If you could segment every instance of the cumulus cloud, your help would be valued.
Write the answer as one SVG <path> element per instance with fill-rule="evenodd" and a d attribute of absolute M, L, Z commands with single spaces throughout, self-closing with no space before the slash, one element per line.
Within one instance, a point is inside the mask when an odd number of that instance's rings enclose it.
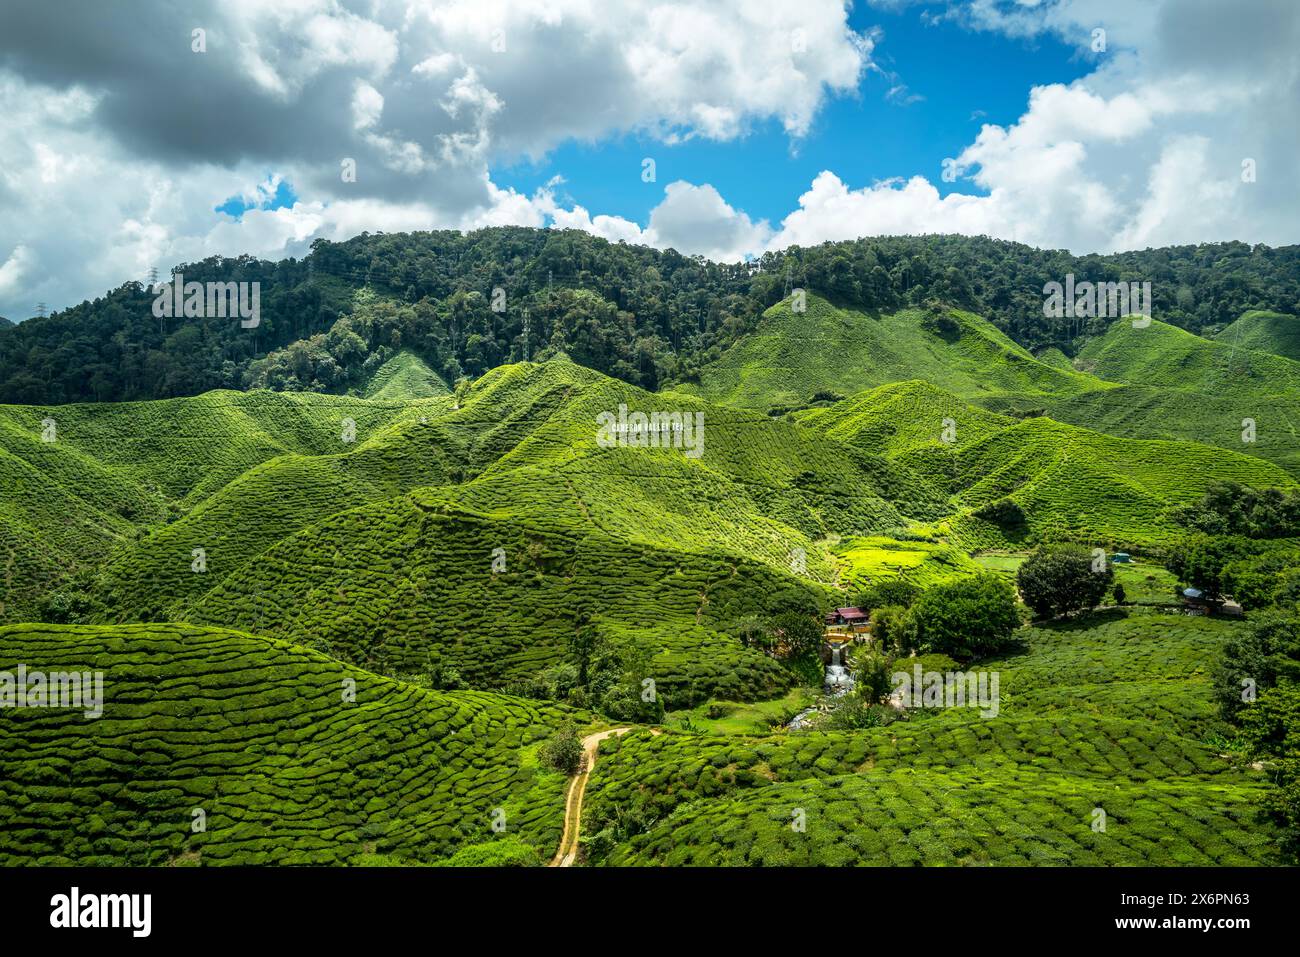
<path fill-rule="evenodd" d="M 1300 200 L 1293 174 L 1300 134 L 1295 104 L 1300 101 L 1300 9 L 1287 0 L 1250 0 L 1229 12 L 1209 0 L 1168 0 L 1148 4 L 1095 0 L 1024 4 L 979 0 L 947 14 L 973 27 L 1028 37 L 1051 33 L 1091 53 L 1094 29 L 1106 29 L 1106 49 L 1093 72 L 1074 83 L 1039 86 L 1030 91 L 1026 112 L 1009 127 L 988 124 L 953 160 L 964 177 L 981 191 L 976 195 L 940 194 L 930 178 L 918 176 L 851 189 L 832 171 L 822 172 L 769 241 L 770 248 L 887 233 L 949 232 L 991 235 L 1042 246 L 1104 252 L 1157 245 L 1238 239 L 1276 244 L 1295 242 Z"/>
<path fill-rule="evenodd" d="M 765 244 L 772 232 L 766 222 L 753 223 L 746 214 L 732 208 L 712 185 L 695 186 L 682 180 L 668 185 L 665 190 L 665 199 L 652 211 L 646 235 L 652 245 L 674 248 L 688 255 L 702 255 L 712 260 L 735 261 Z"/>
<path fill-rule="evenodd" d="M 7 223 L 5 261 L 22 245 L 25 261 L 7 271 L 0 309 L 21 319 L 39 298 L 63 306 L 157 267 L 217 250 L 273 256 L 303 248 L 312 235 L 347 236 L 348 230 L 477 226 L 502 223 L 546 224 L 553 213 L 614 235 L 641 238 L 625 220 L 559 208 L 547 189 L 529 196 L 492 182 L 492 164 L 542 156 L 564 141 L 595 141 L 628 133 L 668 142 L 737 139 L 757 123 L 775 119 L 795 138 L 805 133 L 826 96 L 854 91 L 870 60 L 871 39 L 852 32 L 840 0 L 810 0 L 795 9 L 766 9 L 738 0 L 689 7 L 666 1 L 532 0 L 291 0 L 273 5 L 253 0 L 196 0 L 182 9 L 166 0 L 140 0 L 129 17 L 107 4 L 0 6 L 0 138 L 6 161 L 0 175 L 0 220 Z M 251 195 L 271 172 L 291 182 L 301 199 L 291 210 L 250 210 L 237 223 L 212 211 L 225 198 Z M 339 172 L 345 159 L 355 162 L 355 181 L 345 183 Z"/>

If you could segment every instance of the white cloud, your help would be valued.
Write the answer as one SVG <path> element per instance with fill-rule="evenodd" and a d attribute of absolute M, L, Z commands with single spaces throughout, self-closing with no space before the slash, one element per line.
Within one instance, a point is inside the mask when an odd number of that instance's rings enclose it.
<path fill-rule="evenodd" d="M 687 255 L 701 255 L 717 261 L 735 261 L 743 258 L 745 254 L 762 248 L 772 233 L 766 222 L 753 223 L 746 214 L 731 208 L 711 184 L 697 186 L 679 180 L 666 186 L 664 200 L 652 211 L 645 237 L 652 245 L 674 248 Z"/>
<path fill-rule="evenodd" d="M 691 6 L 669 0 L 436 0 L 279 0 L 201 0 L 184 16 L 164 0 L 144 0 L 136 18 L 77 18 L 62 18 L 53 7 L 22 17 L 0 10 L 0 220 L 29 258 L 0 296 L 0 310 L 22 319 L 40 298 L 62 307 L 160 267 L 216 252 L 277 256 L 302 249 L 313 235 L 341 237 L 363 230 L 573 222 L 608 236 L 673 243 L 686 250 L 724 254 L 761 240 L 763 232 L 706 186 L 670 193 L 649 228 L 555 201 L 547 189 L 529 196 L 493 183 L 488 169 L 496 162 L 540 156 L 566 140 L 595 141 L 631 132 L 669 144 L 692 138 L 731 140 L 773 117 L 794 137 L 804 135 L 827 96 L 853 93 L 870 60 L 872 39 L 850 30 L 842 0 L 807 0 L 796 9 L 731 0 Z M 270 172 L 289 181 L 302 198 L 292 210 L 250 210 L 236 223 L 213 210 L 229 196 L 255 196 Z M 207 53 L 190 51 L 190 29 L 198 23 L 206 30 Z M 356 182 L 341 182 L 340 161 L 356 160 Z"/>
<path fill-rule="evenodd" d="M 384 96 L 370 84 L 362 80 L 357 80 L 351 104 L 354 128 L 360 131 L 369 129 L 375 126 L 382 116 L 384 105 Z"/>
<path fill-rule="evenodd" d="M 935 173 L 850 190 L 832 170 L 821 173 L 770 241 L 770 248 L 891 233 L 949 232 L 979 234 L 1086 252 L 1235 239 L 1278 245 L 1295 242 L 1300 203 L 1292 172 L 1300 131 L 1295 104 L 1300 101 L 1300 9 L 1280 0 L 1257 0 L 1228 12 L 1203 0 L 1170 0 L 1148 4 L 1091 0 L 1016 5 L 981 1 L 954 10 L 954 15 L 980 27 L 1026 37 L 1049 32 L 1086 46 L 1096 25 L 1106 24 L 1109 48 L 1093 72 L 1072 84 L 1049 84 L 1032 89 L 1025 114 L 1007 127 L 988 124 L 954 160 L 980 194 L 940 196 L 935 186 L 941 158 L 935 157 Z M 1256 160 L 1257 181 L 1243 182 L 1242 161 Z"/>
<path fill-rule="evenodd" d="M 31 254 L 27 247 L 21 244 L 16 246 L 8 257 L 0 267 L 0 294 L 16 289 L 31 261 Z"/>
<path fill-rule="evenodd" d="M 580 205 L 576 205 L 567 210 L 557 207 L 550 210 L 551 224 L 556 228 L 567 228 L 580 229 L 613 242 L 649 244 L 649 240 L 639 225 L 622 217 L 606 215 L 597 215 L 593 218 L 587 209 Z"/>

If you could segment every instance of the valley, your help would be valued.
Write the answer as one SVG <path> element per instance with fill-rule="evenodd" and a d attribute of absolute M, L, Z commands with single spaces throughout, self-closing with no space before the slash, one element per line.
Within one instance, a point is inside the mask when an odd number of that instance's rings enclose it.
<path fill-rule="evenodd" d="M 93 720 L 67 709 L 6 709 L 0 728 L 0 863 L 192 865 L 234 864 L 615 866 L 1062 865 L 1250 866 L 1286 863 L 1287 834 L 1264 756 L 1222 701 L 1245 644 L 1293 629 L 1300 548 L 1300 380 L 1289 315 L 1253 310 L 1209 339 L 1161 321 L 1100 326 L 1071 351 L 1027 348 L 977 312 L 931 301 L 870 307 L 813 291 L 773 302 L 726 346 L 674 380 L 603 370 L 560 331 L 530 359 L 514 356 L 452 377 L 413 333 L 373 352 L 363 375 L 333 390 L 268 388 L 277 358 L 263 356 L 259 385 L 144 400 L 0 405 L 0 664 L 101 673 L 104 713 Z M 902 706 L 890 681 L 914 668 L 939 675 L 998 675 L 996 709 Z M 350 323 L 418 323 L 418 309 L 369 284 L 351 292 Z M 635 422 L 692 422 L 690 442 L 652 440 Z M 598 308 L 598 292 L 565 289 L 565 309 Z M 824 686 L 828 665 L 854 680 Z M 1284 693 L 1286 666 L 1265 690 Z"/>

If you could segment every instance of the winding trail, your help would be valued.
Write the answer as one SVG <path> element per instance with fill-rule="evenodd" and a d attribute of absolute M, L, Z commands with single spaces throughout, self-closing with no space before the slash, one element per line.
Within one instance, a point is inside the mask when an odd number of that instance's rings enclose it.
<path fill-rule="evenodd" d="M 582 771 L 576 775 L 570 783 L 566 799 L 563 835 L 557 853 L 548 866 L 554 867 L 569 867 L 574 864 L 578 847 L 580 822 L 583 799 L 590 774 L 595 764 L 600 742 L 611 736 L 621 735 L 630 731 L 631 727 L 619 727 L 591 734 L 581 740 L 585 759 Z"/>

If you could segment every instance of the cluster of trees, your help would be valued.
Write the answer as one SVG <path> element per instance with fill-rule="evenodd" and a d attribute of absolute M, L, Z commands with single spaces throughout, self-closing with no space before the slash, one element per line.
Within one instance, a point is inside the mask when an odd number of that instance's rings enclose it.
<path fill-rule="evenodd" d="M 1270 783 L 1262 809 L 1281 829 L 1283 851 L 1292 861 L 1300 863 L 1300 606 L 1294 593 L 1255 615 L 1224 644 L 1223 656 L 1214 673 L 1214 688 L 1222 714 L 1236 730 L 1238 747 L 1245 761 L 1263 763 Z"/>
<path fill-rule="evenodd" d="M 874 606 L 871 615 L 873 645 L 882 652 L 890 654 L 944 654 L 962 663 L 1000 653 L 1014 644 L 1014 632 L 1021 624 L 1014 588 L 1004 578 L 992 573 L 983 574 L 939 584 L 920 592 L 904 583 L 879 586 L 891 590 L 877 599 L 893 602 Z M 872 677 L 859 674 L 859 682 L 870 683 Z"/>
<path fill-rule="evenodd" d="M 1300 493 L 1274 488 L 1256 489 L 1233 482 L 1215 482 L 1205 493 L 1200 500 L 1175 511 L 1173 518 L 1187 528 L 1210 535 L 1238 535 L 1266 539 L 1300 536 Z"/>
<path fill-rule="evenodd" d="M 1293 540 L 1300 532 L 1300 495 L 1275 489 L 1254 490 L 1234 483 L 1217 483 L 1200 500 L 1177 514 L 1192 531 L 1169 549 L 1164 562 L 1182 584 L 1198 588 L 1214 601 L 1231 595 L 1252 617 L 1229 637 L 1213 673 L 1214 692 L 1221 714 L 1236 734 L 1236 749 L 1245 762 L 1264 764 L 1270 783 L 1262 809 L 1281 829 L 1284 854 L 1300 863 L 1300 552 Z"/>
<path fill-rule="evenodd" d="M 954 670 L 959 664 L 1004 652 L 1015 644 L 1014 631 L 1022 624 L 1013 587 L 999 575 L 987 573 L 922 589 L 901 580 L 890 580 L 871 586 L 856 596 L 858 605 L 871 608 L 872 644 L 870 651 L 853 656 L 855 693 L 840 701 L 829 717 L 828 727 L 841 730 L 874 727 L 889 723 L 898 717 L 887 702 L 894 689 L 893 677 L 898 659 L 918 655 L 944 664 L 944 670 Z"/>
<path fill-rule="evenodd" d="M 1229 481 L 1213 484 L 1199 501 L 1176 511 L 1175 517 L 1191 530 L 1167 552 L 1164 564 L 1178 577 L 1180 584 L 1199 588 L 1214 602 L 1230 595 L 1248 611 L 1300 602 L 1300 552 L 1290 540 L 1300 536 L 1300 493 L 1273 488 L 1255 489 Z"/>
<path fill-rule="evenodd" d="M 1040 618 L 1056 617 L 1095 608 L 1114 590 L 1117 601 L 1123 602 L 1123 589 L 1116 591 L 1113 569 L 1104 554 L 1098 555 L 1084 546 L 1075 544 L 1042 545 L 1023 562 L 1017 572 L 1017 584 L 1023 601 Z"/>
<path fill-rule="evenodd" d="M 586 617 L 579 617 L 571 630 L 565 660 L 534 675 L 514 682 L 506 688 L 507 693 L 540 699 L 561 701 L 579 708 L 591 708 L 618 720 L 655 723 L 663 719 L 664 708 L 651 675 L 652 650 L 645 643 L 626 636 L 611 634 Z"/>
<path fill-rule="evenodd" d="M 785 610 L 769 616 L 753 614 L 744 616 L 737 621 L 736 630 L 743 645 L 761 650 L 781 660 L 795 660 L 818 653 L 825 640 L 824 620 L 815 611 Z"/>
<path fill-rule="evenodd" d="M 751 263 L 720 264 L 666 250 L 611 243 L 580 231 L 498 227 L 471 232 L 365 233 L 341 243 L 318 240 L 304 260 L 212 259 L 177 266 L 187 281 L 261 283 L 261 323 L 251 330 L 230 319 L 154 318 L 153 291 L 134 280 L 93 301 L 0 330 L 0 402 L 38 404 L 172 397 L 224 387 L 345 391 L 383 360 L 382 350 L 411 347 L 448 379 L 563 349 L 576 361 L 647 389 L 690 379 L 756 323 L 761 312 L 799 286 L 863 308 L 886 310 L 937 300 L 983 314 L 1028 349 L 1057 345 L 1070 355 L 1084 337 L 1104 330 L 1106 319 L 1083 325 L 1042 317 L 1043 286 L 1073 272 L 1080 281 L 1152 281 L 1155 315 L 1195 332 L 1212 333 L 1252 308 L 1300 312 L 1300 247 L 1271 248 L 1228 243 L 1083 257 L 980 237 L 938 236 L 872 238 L 771 252 Z M 355 301 L 366 288 L 385 305 Z"/>

